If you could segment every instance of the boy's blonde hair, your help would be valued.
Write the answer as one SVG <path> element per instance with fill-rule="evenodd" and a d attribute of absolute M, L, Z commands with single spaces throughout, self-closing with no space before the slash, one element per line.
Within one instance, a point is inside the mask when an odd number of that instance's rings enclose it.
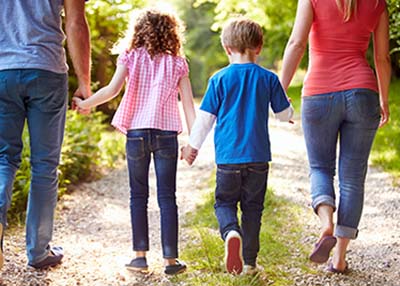
<path fill-rule="evenodd" d="M 261 26 L 257 23 L 249 19 L 243 18 L 238 18 L 228 22 L 224 27 L 221 34 L 221 41 L 224 46 L 236 50 L 241 53 L 245 53 L 247 49 L 255 49 L 261 47 L 263 43 L 263 34 Z"/>

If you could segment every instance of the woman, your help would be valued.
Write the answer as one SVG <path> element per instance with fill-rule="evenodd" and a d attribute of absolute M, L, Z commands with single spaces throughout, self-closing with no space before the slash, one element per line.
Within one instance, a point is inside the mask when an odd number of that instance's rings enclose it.
<path fill-rule="evenodd" d="M 389 119 L 388 92 L 391 74 L 389 52 L 388 17 L 385 0 L 299 0 L 295 23 L 284 54 L 282 76 L 282 86 L 287 89 L 303 55 L 309 38 L 309 64 L 302 92 L 302 121 L 310 169 L 312 206 L 321 223 L 321 234 L 310 257 L 311 261 L 318 263 L 326 262 L 332 249 L 336 245 L 332 258 L 327 270 L 336 273 L 345 273 L 348 268 L 345 256 L 350 240 L 356 238 L 363 205 L 365 179 L 370 151 L 377 128 L 387 123 Z M 335 194 L 333 185 L 336 163 L 336 145 L 339 140 L 338 167 L 340 196 L 335 230 L 333 222 L 333 214 L 336 210 Z M 366 61 L 366 54 L 372 32 L 376 77 Z"/>

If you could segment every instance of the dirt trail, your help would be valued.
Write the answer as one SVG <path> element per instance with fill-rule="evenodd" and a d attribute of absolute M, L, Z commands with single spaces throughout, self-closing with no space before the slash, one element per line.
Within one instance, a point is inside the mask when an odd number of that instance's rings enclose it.
<path fill-rule="evenodd" d="M 148 256 L 151 272 L 147 275 L 135 275 L 124 269 L 124 265 L 132 258 L 131 231 L 129 209 L 129 192 L 127 171 L 124 166 L 109 174 L 99 181 L 82 185 L 71 195 L 63 197 L 58 207 L 53 244 L 63 246 L 65 250 L 65 257 L 63 264 L 50 271 L 39 272 L 26 268 L 24 229 L 17 229 L 5 236 L 5 263 L 0 280 L 0 285 L 68 285 L 100 285 L 173 285 L 163 273 L 160 243 L 158 207 L 156 201 L 154 171 L 151 176 L 151 190 L 149 212 L 151 249 Z M 400 253 L 400 190 L 392 186 L 389 176 L 371 167 L 368 175 L 364 214 L 361 222 L 359 239 L 351 244 L 349 256 L 349 264 L 353 271 L 348 276 L 326 275 L 321 265 L 317 274 L 303 275 L 299 269 L 289 269 L 295 277 L 296 285 L 381 285 L 390 286 L 399 285 Z M 309 207 L 307 164 L 304 145 L 299 124 L 291 125 L 278 123 L 271 120 L 271 138 L 273 149 L 273 162 L 268 184 L 273 187 L 276 193 L 285 197 L 304 207 L 306 228 L 304 234 L 304 243 L 313 245 L 318 229 L 318 222 Z M 185 162 L 179 161 L 177 200 L 181 219 L 200 202 L 207 188 L 208 181 L 214 169 L 212 139 L 210 134 L 194 166 L 189 168 Z M 187 241 L 186 229 L 181 229 L 180 236 L 181 243 Z M 182 146 L 187 138 L 183 133 L 179 138 Z"/>

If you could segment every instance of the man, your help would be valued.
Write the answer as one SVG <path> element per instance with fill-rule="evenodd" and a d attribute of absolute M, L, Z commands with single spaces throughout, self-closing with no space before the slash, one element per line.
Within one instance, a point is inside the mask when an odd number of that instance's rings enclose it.
<path fill-rule="evenodd" d="M 90 43 L 88 26 L 85 16 L 85 0 L 0 0 L 0 173 L 0 225 L 1 247 L 6 223 L 7 211 L 10 205 L 14 178 L 21 161 L 22 141 L 22 133 L 26 119 L 29 128 L 31 157 L 31 183 L 27 208 L 26 231 L 26 246 L 29 266 L 39 269 L 55 266 L 60 263 L 63 257 L 62 248 L 49 246 L 52 237 L 54 213 L 57 200 L 58 182 L 57 171 L 63 138 L 68 97 L 66 56 L 63 46 L 65 36 L 61 28 L 61 14 L 63 9 L 65 14 L 65 30 L 69 52 L 78 80 L 78 89 L 74 95 L 85 97 L 90 96 Z M 0 268 L 4 265 L 2 246 L 0 252 Z"/>

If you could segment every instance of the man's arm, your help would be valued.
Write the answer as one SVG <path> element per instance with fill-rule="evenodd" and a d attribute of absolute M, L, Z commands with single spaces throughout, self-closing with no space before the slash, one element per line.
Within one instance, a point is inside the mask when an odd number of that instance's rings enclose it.
<path fill-rule="evenodd" d="M 65 20 L 65 29 L 67 40 L 68 51 L 71 58 L 78 81 L 78 89 L 75 93 L 76 96 L 86 98 L 91 95 L 90 86 L 91 77 L 90 74 L 91 57 L 90 50 L 90 37 L 88 24 L 85 15 L 85 0 L 64 0 Z"/>

